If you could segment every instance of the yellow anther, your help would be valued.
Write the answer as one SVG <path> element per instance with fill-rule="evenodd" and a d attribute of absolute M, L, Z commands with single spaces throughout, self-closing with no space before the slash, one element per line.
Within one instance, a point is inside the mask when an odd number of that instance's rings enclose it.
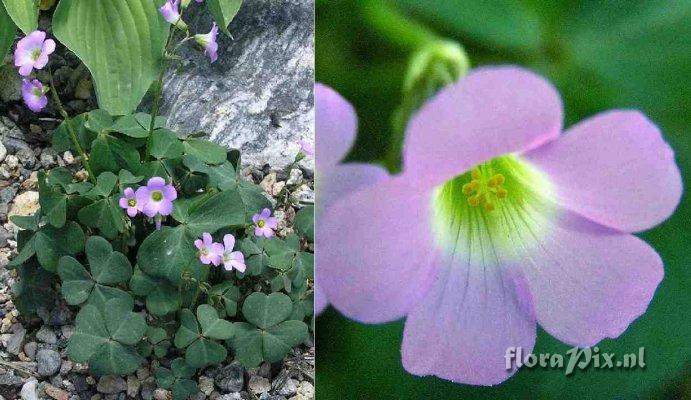
<path fill-rule="evenodd" d="M 480 180 L 482 175 L 479 169 L 476 168 L 471 171 L 471 176 L 473 180 Z"/>
<path fill-rule="evenodd" d="M 476 195 L 468 198 L 468 203 L 469 205 L 474 207 L 479 205 L 480 203 L 480 197 Z"/>
<path fill-rule="evenodd" d="M 501 174 L 496 174 L 490 178 L 488 182 L 488 186 L 493 188 L 502 185 L 505 181 L 505 177 Z"/>
<path fill-rule="evenodd" d="M 497 188 L 495 193 L 498 198 L 503 198 L 507 197 L 508 193 L 508 191 L 502 187 L 498 187 L 500 188 Z"/>
<path fill-rule="evenodd" d="M 495 208 L 493 204 L 488 202 L 484 204 L 484 209 L 489 212 L 493 211 Z"/>

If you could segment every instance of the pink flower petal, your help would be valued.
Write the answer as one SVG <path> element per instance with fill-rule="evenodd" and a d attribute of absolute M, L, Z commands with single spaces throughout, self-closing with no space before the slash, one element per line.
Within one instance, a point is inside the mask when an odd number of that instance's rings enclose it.
<path fill-rule="evenodd" d="M 317 190 L 317 213 L 321 215 L 321 210 L 327 209 L 331 205 L 335 203 L 347 195 L 370 185 L 386 180 L 389 176 L 388 172 L 382 167 L 377 165 L 355 163 L 339 164 L 326 170 L 322 170 L 321 177 L 318 181 Z M 318 215 L 316 220 L 319 221 Z"/>
<path fill-rule="evenodd" d="M 434 287 L 418 307 L 412 310 L 406 321 L 402 346 L 402 363 L 407 371 L 416 375 L 433 375 L 459 383 L 478 385 L 493 385 L 503 382 L 517 371 L 515 359 L 509 359 L 509 370 L 505 356 L 509 347 L 522 348 L 524 358 L 532 351 L 536 336 L 536 324 L 530 313 L 525 312 L 523 299 L 526 295 L 507 272 L 505 266 L 500 265 L 489 250 L 465 254 L 460 254 L 445 267 Z"/>
<path fill-rule="evenodd" d="M 315 84 L 316 146 L 319 155 L 316 159 L 317 168 L 323 169 L 335 165 L 344 158 L 354 142 L 357 128 L 357 119 L 352 106 L 335 91 L 327 86 L 318 83 Z"/>
<path fill-rule="evenodd" d="M 227 252 L 231 251 L 234 247 L 235 243 L 235 237 L 231 234 L 227 234 L 223 236 L 224 250 Z"/>
<path fill-rule="evenodd" d="M 328 304 L 328 301 L 323 291 L 320 287 L 318 282 L 315 282 L 314 287 L 314 311 L 317 316 L 324 311 Z"/>
<path fill-rule="evenodd" d="M 530 152 L 525 157 L 549 175 L 555 186 L 561 205 L 597 222 L 625 232 L 635 232 L 651 228 L 668 218 L 679 203 L 683 191 L 680 173 L 675 163 L 673 151 L 665 141 L 657 127 L 641 113 L 633 111 L 610 111 L 591 118 L 571 128 L 558 140 Z"/>
<path fill-rule="evenodd" d="M 541 326 L 552 335 L 564 342 L 582 347 L 594 345 L 604 338 L 618 337 L 634 320 L 645 312 L 664 273 L 661 258 L 649 245 L 632 235 L 615 232 L 567 211 L 562 211 L 548 229 L 548 234 L 540 240 L 539 246 L 529 254 L 529 262 L 523 268 L 534 300 L 536 316 Z"/>
<path fill-rule="evenodd" d="M 406 314 L 424 295 L 432 281 L 437 267 L 437 253 L 434 249 L 430 225 L 429 206 L 431 193 L 422 193 L 395 178 L 353 194 L 332 206 L 319 223 L 319 233 L 316 238 L 319 251 L 317 272 L 317 280 L 332 304 L 349 318 L 368 323 L 377 323 L 395 320 Z"/>
<path fill-rule="evenodd" d="M 503 154 L 529 150 L 557 137 L 561 131 L 563 117 L 562 104 L 558 93 L 551 84 L 538 75 L 518 67 L 502 66 L 477 68 L 458 83 L 444 90 L 425 104 L 409 123 L 404 150 L 404 173 L 418 184 L 427 187 L 435 186 L 454 177 L 478 164 Z"/>

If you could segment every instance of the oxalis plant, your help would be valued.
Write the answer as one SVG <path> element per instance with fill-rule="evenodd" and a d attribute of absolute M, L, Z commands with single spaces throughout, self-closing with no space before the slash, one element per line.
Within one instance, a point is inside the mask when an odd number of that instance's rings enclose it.
<path fill-rule="evenodd" d="M 158 115 L 163 73 L 182 45 L 196 42 L 214 62 L 217 58 L 217 31 L 228 32 L 227 27 L 240 6 L 240 1 L 208 0 L 206 6 L 216 21 L 208 34 L 192 34 L 182 15 L 191 1 L 105 0 L 61 0 L 53 13 L 52 28 L 57 41 L 44 31 L 35 30 L 39 4 L 29 1 L 2 0 L 0 11 L 0 38 L 8 31 L 14 41 L 15 24 L 25 33 L 15 46 L 14 63 L 23 79 L 23 100 L 32 111 L 41 112 L 51 100 L 64 119 L 52 135 L 55 150 L 77 152 L 85 171 L 58 168 L 38 174 L 40 210 L 33 216 L 12 216 L 11 221 L 19 227 L 18 254 L 7 267 L 19 270 L 15 302 L 24 316 L 52 306 L 58 292 L 71 307 L 79 308 L 74 334 L 66 347 L 71 360 L 88 364 L 94 375 L 128 375 L 137 369 L 147 357 L 163 359 L 155 374 L 161 387 L 172 389 L 176 398 L 185 398 L 197 391 L 192 377 L 198 369 L 224 361 L 231 354 L 247 368 L 283 359 L 290 349 L 308 339 L 308 326 L 303 320 L 312 316 L 313 254 L 307 250 L 313 241 L 313 206 L 304 207 L 296 216 L 296 232 L 283 238 L 276 237 L 277 222 L 271 204 L 260 187 L 239 177 L 240 154 L 203 139 L 197 133 L 182 138 L 166 126 L 166 119 Z M 87 65 L 94 80 L 100 108 L 74 117 L 67 114 L 53 85 L 49 57 L 61 42 Z M 132 112 L 152 86 L 151 113 Z M 295 162 L 313 152 L 310 144 L 304 142 Z M 48 82 L 39 79 L 38 72 L 47 73 Z M 101 23 L 83 24 L 87 18 Z"/>

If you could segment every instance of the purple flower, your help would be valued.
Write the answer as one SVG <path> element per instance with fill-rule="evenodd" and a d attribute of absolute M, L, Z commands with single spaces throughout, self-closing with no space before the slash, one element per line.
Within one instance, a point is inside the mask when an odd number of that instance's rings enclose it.
<path fill-rule="evenodd" d="M 423 105 L 407 126 L 403 173 L 352 194 L 329 207 L 319 224 L 318 247 L 318 282 L 332 304 L 347 316 L 365 323 L 381 323 L 406 317 L 402 348 L 402 363 L 406 370 L 416 375 L 433 375 L 456 382 L 481 385 L 499 384 L 515 373 L 519 364 L 512 359 L 507 370 L 505 356 L 508 348 L 520 346 L 527 357 L 534 347 L 537 324 L 564 343 L 584 347 L 621 335 L 633 321 L 646 310 L 663 276 L 663 263 L 653 248 L 632 234 L 648 229 L 670 217 L 680 200 L 683 185 L 673 152 L 655 125 L 638 111 L 615 110 L 599 114 L 562 132 L 562 101 L 553 86 L 537 75 L 515 66 L 477 68 L 456 84 L 445 89 Z M 329 111 L 340 118 L 317 133 L 319 137 L 331 137 L 331 131 L 353 123 L 348 107 Z"/>
<path fill-rule="evenodd" d="M 160 177 L 154 177 L 148 180 L 147 186 L 141 187 L 137 189 L 135 196 L 137 203 L 141 205 L 141 211 L 147 216 L 152 218 L 158 215 L 162 216 L 166 216 L 171 214 L 173 210 L 173 202 L 177 197 L 177 193 L 175 189 L 172 185 L 167 185 L 164 179 Z"/>
<path fill-rule="evenodd" d="M 254 215 L 252 220 L 255 225 L 255 236 L 263 236 L 267 238 L 274 236 L 274 231 L 277 227 L 277 221 L 275 217 L 271 217 L 271 212 L 268 208 L 264 208 L 260 213 Z"/>
<path fill-rule="evenodd" d="M 207 34 L 197 34 L 193 37 L 197 43 L 205 49 L 205 53 L 210 57 L 212 63 L 218 59 L 218 45 L 217 41 L 218 31 L 218 26 L 214 22 L 211 31 Z"/>
<path fill-rule="evenodd" d="M 40 112 L 48 105 L 48 99 L 45 94 L 48 92 L 49 88 L 44 86 L 39 80 L 35 79 L 30 81 L 25 78 L 22 83 L 22 97 L 27 107 L 34 112 Z"/>
<path fill-rule="evenodd" d="M 355 140 L 356 135 L 357 121 L 353 108 L 337 93 L 332 89 L 321 84 L 315 84 L 316 124 L 316 141 L 321 153 L 316 159 L 318 173 L 316 189 L 319 200 L 316 204 L 316 216 L 317 230 L 321 230 L 322 216 L 327 210 L 340 199 L 354 192 L 386 179 L 388 175 L 384 169 L 376 165 L 357 163 L 349 163 L 341 164 L 340 161 L 346 156 Z M 326 297 L 318 282 L 315 282 L 315 311 L 318 315 L 326 306 L 328 302 Z M 315 244 L 317 248 L 315 253 L 320 253 L 319 248 L 320 244 L 318 240 Z"/>
<path fill-rule="evenodd" d="M 135 192 L 130 186 L 124 190 L 123 196 L 119 200 L 119 206 L 124 209 L 126 209 L 128 216 L 132 218 L 136 216 L 138 212 L 142 210 L 141 204 L 137 201 Z"/>
<path fill-rule="evenodd" d="M 246 269 L 246 267 L 244 259 L 244 255 L 239 251 L 232 251 L 234 247 L 235 243 L 235 237 L 231 234 L 226 234 L 223 239 L 224 245 L 224 249 L 222 253 L 222 260 L 224 267 L 227 271 L 232 271 L 232 269 L 236 269 L 240 272 L 244 272 Z"/>
<path fill-rule="evenodd" d="M 300 140 L 300 150 L 303 154 L 311 156 L 314 156 L 315 152 L 313 144 L 306 140 Z"/>
<path fill-rule="evenodd" d="M 23 76 L 29 76 L 34 69 L 43 69 L 47 64 L 49 59 L 49 55 L 55 51 L 56 44 L 54 40 L 50 39 L 46 39 L 46 32 L 36 30 L 18 41 L 14 55 L 15 66 L 19 68 L 19 74 Z"/>
<path fill-rule="evenodd" d="M 213 240 L 210 233 L 206 232 L 202 236 L 203 240 L 198 239 L 194 242 L 195 246 L 199 251 L 199 258 L 202 263 L 207 265 L 212 264 L 216 266 L 220 265 L 222 260 L 223 252 L 224 249 L 222 244 L 213 242 Z"/>
<path fill-rule="evenodd" d="M 180 4 L 180 0 L 167 0 L 165 4 L 159 8 L 160 13 L 167 22 L 174 25 L 182 30 L 186 30 L 187 26 L 181 18 L 181 15 L 179 9 Z"/>

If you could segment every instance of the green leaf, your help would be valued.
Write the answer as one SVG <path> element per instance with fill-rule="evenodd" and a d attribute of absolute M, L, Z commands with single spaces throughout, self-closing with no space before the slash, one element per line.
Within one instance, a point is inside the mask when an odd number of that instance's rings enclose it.
<path fill-rule="evenodd" d="M 105 310 L 107 302 L 114 299 L 120 299 L 134 305 L 134 301 L 128 293 L 118 288 L 96 284 L 93 289 L 87 301 L 87 304 L 93 305 L 101 310 Z"/>
<path fill-rule="evenodd" d="M 97 109 L 91 111 L 86 114 L 85 127 L 89 130 L 97 134 L 105 134 L 111 131 L 111 129 L 114 124 L 114 120 L 112 116 L 105 110 L 101 109 Z"/>
<path fill-rule="evenodd" d="M 96 133 L 86 129 L 85 125 L 88 113 L 84 113 L 70 119 L 70 123 L 75 130 L 78 142 L 84 150 L 90 150 L 91 144 L 96 137 Z M 70 150 L 76 154 L 76 150 L 72 141 L 67 127 L 68 123 L 64 120 L 53 133 L 52 144 L 55 151 L 59 153 Z"/>
<path fill-rule="evenodd" d="M 49 223 L 58 229 L 66 223 L 66 197 L 62 192 L 57 191 L 46 182 L 46 175 L 41 173 L 38 180 L 39 190 L 39 204 L 41 208 L 41 213 L 46 216 Z"/>
<path fill-rule="evenodd" d="M 174 343 L 177 348 L 185 348 L 200 337 L 201 333 L 195 315 L 188 309 L 182 309 L 180 316 L 180 326 L 174 338 Z"/>
<path fill-rule="evenodd" d="M 297 212 L 295 219 L 295 223 L 294 223 L 296 231 L 305 236 L 307 240 L 313 243 L 314 241 L 314 206 L 307 206 Z"/>
<path fill-rule="evenodd" d="M 147 309 L 152 315 L 159 316 L 165 316 L 180 309 L 182 301 L 180 294 L 177 288 L 164 279 L 152 277 L 147 275 L 138 268 L 136 268 L 129 285 L 130 288 L 135 294 L 146 298 L 146 305 Z"/>
<path fill-rule="evenodd" d="M 27 261 L 36 254 L 35 247 L 36 235 L 32 235 L 20 248 L 19 253 L 16 257 L 7 264 L 7 269 L 12 269 L 17 267 L 21 265 Z M 19 235 L 27 231 L 20 231 Z"/>
<path fill-rule="evenodd" d="M 33 0 L 2 0 L 8 15 L 9 15 L 16 26 L 18 27 L 27 35 L 36 30 L 38 26 L 38 19 L 39 11 L 37 2 Z"/>
<path fill-rule="evenodd" d="M 117 174 L 121 169 L 126 169 L 132 171 L 138 171 L 140 167 L 140 155 L 136 148 L 130 144 L 124 141 L 109 135 L 101 135 L 92 142 L 91 167 L 98 176 L 101 172 L 109 171 Z"/>
<path fill-rule="evenodd" d="M 132 274 L 132 267 L 127 257 L 123 254 L 119 252 L 113 251 L 112 245 L 104 238 L 96 236 L 91 236 L 86 243 L 86 251 L 87 257 L 94 280 L 101 285 L 110 285 L 127 282 L 130 278 Z"/>
<path fill-rule="evenodd" d="M 3 5 L 0 3 L 0 60 L 3 60 L 8 51 L 11 47 L 14 42 L 17 30 L 15 25 L 6 11 Z M 9 66 L 6 68 L 10 68 Z"/>
<path fill-rule="evenodd" d="M 242 312 L 246 320 L 260 328 L 265 329 L 286 320 L 290 315 L 292 311 L 292 301 L 287 295 L 280 293 L 275 293 L 268 295 L 259 292 L 255 292 L 248 296 L 245 300 L 242 308 Z"/>
<path fill-rule="evenodd" d="M 219 318 L 217 310 L 208 304 L 202 304 L 197 309 L 197 318 L 202 330 L 202 335 L 208 338 L 220 340 L 226 340 L 233 336 L 234 330 L 231 322 Z"/>
<path fill-rule="evenodd" d="M 177 378 L 189 378 L 193 377 L 196 372 L 196 369 L 188 365 L 183 358 L 177 358 L 171 362 L 171 368 L 173 375 Z"/>
<path fill-rule="evenodd" d="M 100 174 L 97 179 L 97 183 L 87 195 L 91 197 L 108 197 L 111 193 L 116 184 L 118 177 L 111 172 L 106 171 Z"/>
<path fill-rule="evenodd" d="M 158 386 L 164 389 L 171 389 L 175 383 L 176 379 L 171 370 L 163 367 L 160 367 L 155 369 L 156 384 L 157 382 Z"/>
<path fill-rule="evenodd" d="M 75 258 L 68 256 L 62 256 L 59 261 L 57 271 L 62 281 L 61 292 L 67 303 L 71 305 L 81 304 L 87 300 L 95 284 L 91 276 L 85 268 Z"/>
<path fill-rule="evenodd" d="M 92 373 L 96 375 L 126 375 L 134 372 L 143 361 L 132 345 L 140 341 L 146 331 L 146 326 L 143 315 L 131 312 L 132 303 L 118 299 L 112 299 L 107 302 L 104 308 L 107 312 L 101 311 L 98 307 L 88 304 L 82 308 L 76 319 L 75 332 L 70 339 L 67 349 L 69 355 L 72 360 L 78 362 L 88 362 Z"/>
<path fill-rule="evenodd" d="M 148 130 L 150 128 L 151 120 L 151 115 L 149 114 L 140 112 L 134 115 L 137 120 L 142 127 Z M 166 128 L 166 118 L 163 116 L 157 116 L 154 123 L 154 129 Z"/>
<path fill-rule="evenodd" d="M 185 359 L 190 366 L 197 368 L 202 368 L 206 366 L 220 363 L 224 361 L 227 356 L 227 351 L 225 347 L 220 344 L 205 338 L 200 338 L 200 339 L 191 344 L 186 350 L 185 355 Z"/>
<path fill-rule="evenodd" d="M 117 119 L 111 128 L 113 131 L 118 132 L 130 137 L 137 138 L 145 138 L 149 136 L 148 127 L 144 128 L 138 121 L 134 115 L 126 115 Z"/>
<path fill-rule="evenodd" d="M 18 270 L 19 279 L 13 288 L 14 296 L 14 303 L 19 311 L 23 315 L 35 315 L 39 309 L 43 308 L 48 309 L 53 305 L 55 298 L 55 292 L 51 289 L 54 282 L 54 275 L 46 271 L 34 262 L 30 262 L 21 266 Z"/>
<path fill-rule="evenodd" d="M 222 146 L 206 140 L 192 138 L 184 139 L 184 150 L 185 154 L 193 155 L 208 164 L 222 164 L 226 159 L 226 154 L 227 150 Z"/>
<path fill-rule="evenodd" d="M 16 225 L 20 228 L 26 230 L 35 231 L 38 229 L 38 225 L 40 220 L 40 213 L 36 213 L 36 214 L 28 216 L 14 215 L 9 217 L 10 221 Z"/>
<path fill-rule="evenodd" d="M 196 236 L 204 232 L 208 232 L 213 233 L 222 228 L 233 227 L 238 227 L 245 224 L 245 210 L 239 192 L 235 191 L 225 191 L 216 194 L 211 197 L 205 202 L 190 212 L 190 214 L 186 224 L 189 228 L 192 234 Z"/>
<path fill-rule="evenodd" d="M 161 65 L 165 46 L 170 26 L 159 14 L 157 7 L 158 3 L 147 0 L 61 0 L 53 15 L 53 29 L 56 37 L 79 57 L 89 69 L 94 80 L 99 106 L 113 115 L 121 115 L 128 114 L 136 108 L 156 77 Z"/>
<path fill-rule="evenodd" d="M 178 158 L 182 156 L 184 149 L 182 142 L 178 138 L 172 131 L 165 129 L 158 129 L 153 132 L 152 139 L 151 155 L 156 158 L 159 159 Z"/>
<path fill-rule="evenodd" d="M 209 295 L 218 297 L 223 305 L 226 316 L 235 316 L 237 312 L 237 305 L 240 295 L 239 288 L 230 281 L 226 281 L 212 287 Z"/>
<path fill-rule="evenodd" d="M 307 339 L 308 335 L 308 327 L 303 321 L 289 320 L 269 328 L 263 332 L 262 336 L 263 354 L 264 360 L 272 363 L 282 360 L 291 348 L 298 345 Z"/>
<path fill-rule="evenodd" d="M 199 390 L 197 384 L 194 380 L 188 379 L 177 379 L 174 384 L 172 390 L 173 396 L 173 400 L 185 400 L 196 394 Z"/>
<path fill-rule="evenodd" d="M 230 36 L 230 32 L 228 31 L 228 27 L 238 12 L 242 4 L 242 0 L 207 0 L 207 8 L 221 30 L 225 33 Z"/>
<path fill-rule="evenodd" d="M 259 366 L 263 360 L 263 345 L 261 332 L 252 325 L 244 322 L 239 322 L 235 324 L 236 326 L 236 335 L 228 342 L 235 354 L 237 360 L 246 368 L 253 368 Z"/>
<path fill-rule="evenodd" d="M 117 203 L 114 197 L 110 197 L 95 202 L 79 210 L 78 215 L 79 221 L 86 226 L 93 228 L 98 228 L 103 236 L 109 239 L 114 239 L 117 235 L 125 230 L 124 213 Z"/>
<path fill-rule="evenodd" d="M 150 275 L 160 277 L 165 277 L 175 284 L 179 284 L 182 280 L 182 276 L 185 271 L 196 272 L 192 270 L 200 265 L 197 259 L 196 249 L 193 244 L 196 237 L 190 234 L 189 230 L 185 226 L 181 225 L 176 227 L 164 227 L 160 230 L 152 233 L 143 241 L 138 251 L 137 258 L 138 264 L 143 271 Z"/>
<path fill-rule="evenodd" d="M 84 233 L 79 225 L 73 221 L 69 221 L 61 228 L 55 228 L 50 226 L 46 226 L 42 228 L 36 233 L 34 246 L 39 263 L 47 270 L 51 272 L 56 272 L 58 261 L 63 255 L 74 255 L 82 251 L 84 247 L 85 238 Z"/>
<path fill-rule="evenodd" d="M 144 178 L 143 176 L 137 176 L 133 175 L 130 171 L 124 169 L 120 170 L 118 177 L 120 187 L 124 187 L 128 185 L 137 183 L 141 182 Z"/>

